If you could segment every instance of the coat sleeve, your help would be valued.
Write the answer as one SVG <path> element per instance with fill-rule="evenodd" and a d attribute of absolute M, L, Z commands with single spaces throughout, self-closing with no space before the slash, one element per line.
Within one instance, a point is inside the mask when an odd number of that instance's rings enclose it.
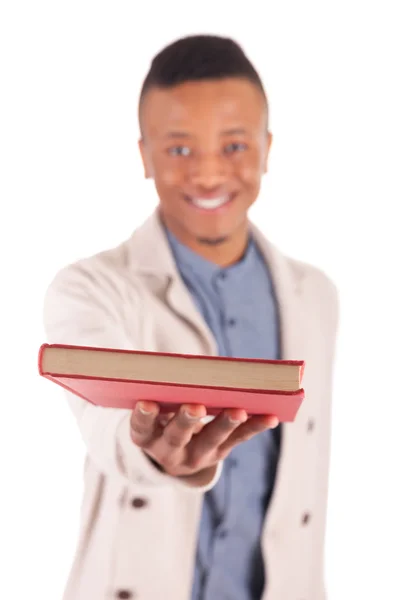
<path fill-rule="evenodd" d="M 96 269 L 82 262 L 68 267 L 59 272 L 48 289 L 44 301 L 44 326 L 47 342 L 52 343 L 114 348 L 133 350 L 136 346 L 132 334 L 140 325 L 141 313 L 139 300 L 130 294 L 129 302 L 120 287 L 121 283 L 101 269 Z M 121 477 L 130 481 L 152 486 L 161 485 L 173 485 L 184 486 L 190 490 L 202 493 L 213 486 L 219 477 L 221 467 L 219 466 L 205 476 L 188 478 L 173 478 L 161 472 L 151 463 L 140 449 L 131 442 L 129 424 L 131 411 L 118 409 L 98 407 L 68 392 L 65 392 L 89 455 L 100 471 L 108 475 Z M 129 310 L 129 331 L 124 324 L 128 321 L 124 317 L 124 310 Z"/>

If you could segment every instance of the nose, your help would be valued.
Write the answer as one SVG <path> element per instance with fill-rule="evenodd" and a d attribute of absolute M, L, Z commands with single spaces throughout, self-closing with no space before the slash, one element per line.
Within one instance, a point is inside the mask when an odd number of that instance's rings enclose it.
<path fill-rule="evenodd" d="M 207 189 L 212 189 L 217 188 L 225 183 L 229 174 L 228 166 L 224 157 L 212 154 L 197 156 L 193 161 L 191 166 L 190 175 L 191 183 L 196 186 Z"/>

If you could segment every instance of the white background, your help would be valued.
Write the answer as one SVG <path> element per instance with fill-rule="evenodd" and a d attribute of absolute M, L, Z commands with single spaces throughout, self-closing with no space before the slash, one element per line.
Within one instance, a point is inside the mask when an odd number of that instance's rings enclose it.
<path fill-rule="evenodd" d="M 335 388 L 334 427 L 326 569 L 330 600 L 399 599 L 400 522 L 399 463 L 399 269 L 400 244 L 398 234 L 400 144 L 399 39 L 395 1 L 272 0 L 268 2 L 164 2 L 54 2 L 4 1 L 0 10 L 1 109 L 0 113 L 1 375 L 0 453 L 1 459 L 1 539 L 0 596 L 8 600 L 39 597 L 43 600 L 60 598 L 75 546 L 81 490 L 83 445 L 60 392 L 36 374 L 37 349 L 44 340 L 41 322 L 42 298 L 55 272 L 64 264 L 119 243 L 153 210 L 156 200 L 150 183 L 143 180 L 137 147 L 136 105 L 139 88 L 153 53 L 180 35 L 204 32 L 229 34 L 242 43 L 260 71 L 270 96 L 272 130 L 275 137 L 268 176 L 253 217 L 266 234 L 284 251 L 322 267 L 337 283 L 341 296 L 341 320 Z"/>

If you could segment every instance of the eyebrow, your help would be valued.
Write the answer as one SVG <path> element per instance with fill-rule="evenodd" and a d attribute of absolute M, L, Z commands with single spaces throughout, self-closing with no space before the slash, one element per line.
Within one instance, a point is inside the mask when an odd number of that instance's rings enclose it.
<path fill-rule="evenodd" d="M 177 138 L 187 138 L 191 137 L 189 133 L 185 132 L 175 131 L 171 131 L 167 133 L 165 137 L 172 139 Z"/>
<path fill-rule="evenodd" d="M 243 135 L 249 133 L 243 128 L 230 128 L 232 129 L 225 130 L 221 132 L 223 136 L 224 135 Z"/>
<path fill-rule="evenodd" d="M 165 137 L 169 139 L 187 139 L 193 136 L 187 132 L 179 131 L 169 131 Z M 224 136 L 235 135 L 244 135 L 248 133 L 245 128 L 230 128 L 232 129 L 223 130 L 220 134 Z"/>

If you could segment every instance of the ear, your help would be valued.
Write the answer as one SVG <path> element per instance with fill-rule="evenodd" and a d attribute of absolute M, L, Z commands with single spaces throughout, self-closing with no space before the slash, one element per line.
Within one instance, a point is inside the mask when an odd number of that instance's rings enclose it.
<path fill-rule="evenodd" d="M 269 155 L 273 139 L 273 137 L 272 133 L 268 131 L 267 134 L 266 145 L 266 149 L 264 158 L 263 171 L 264 174 L 268 172 L 268 163 Z"/>
<path fill-rule="evenodd" d="M 144 170 L 144 175 L 146 179 L 148 179 L 152 178 L 149 159 L 147 155 L 147 150 L 143 138 L 140 138 L 138 142 L 139 149 L 141 156 L 143 166 Z"/>

